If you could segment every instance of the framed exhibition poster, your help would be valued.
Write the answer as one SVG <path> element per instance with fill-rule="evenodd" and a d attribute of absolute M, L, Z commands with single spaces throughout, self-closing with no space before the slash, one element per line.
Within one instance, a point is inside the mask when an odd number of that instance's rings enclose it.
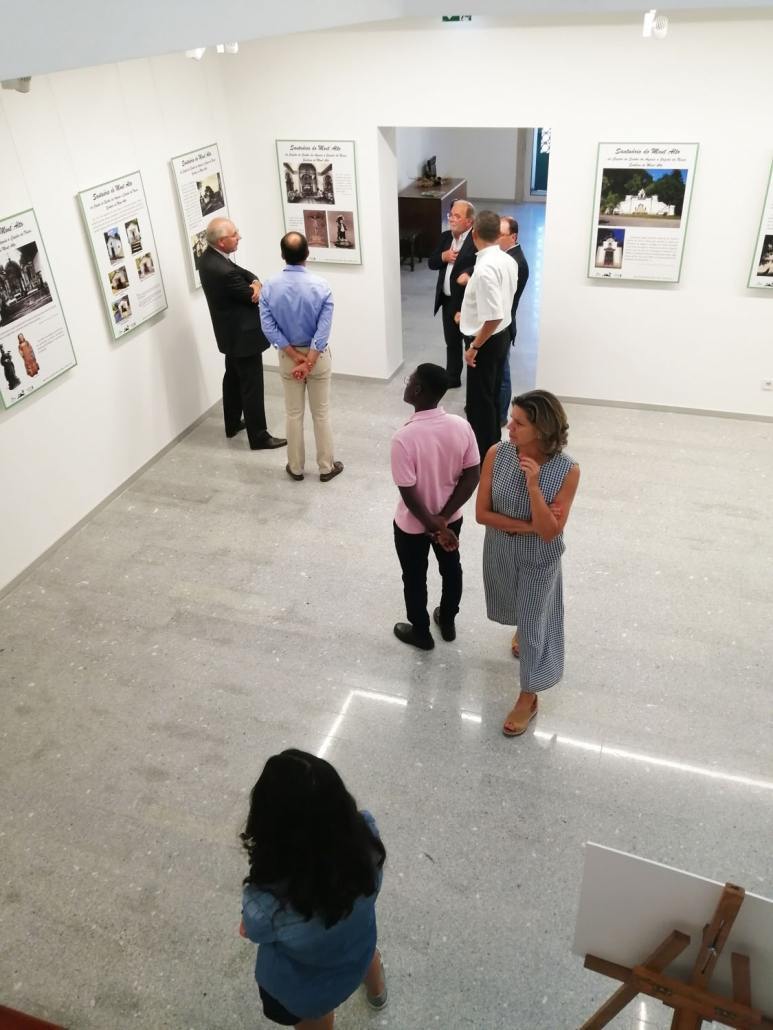
<path fill-rule="evenodd" d="M 773 166 L 770 175 L 759 229 L 758 236 L 748 283 L 748 288 L 773 288 Z"/>
<path fill-rule="evenodd" d="M 9 408 L 77 364 L 72 345 L 34 211 L 30 210 L 0 220 L 0 364 L 2 368 L 0 379 L 0 398 L 4 407 Z"/>
<path fill-rule="evenodd" d="M 114 340 L 118 339 L 165 309 L 167 304 L 152 228 L 140 172 L 138 171 L 78 193 L 82 211 L 91 244 L 97 274 Z"/>
<path fill-rule="evenodd" d="M 599 143 L 588 276 L 598 278 L 675 282 L 679 280 L 689 205 L 697 158 L 698 144 L 650 143 Z"/>
<path fill-rule="evenodd" d="M 200 258 L 206 248 L 206 226 L 213 217 L 229 218 L 224 180 L 217 143 L 213 144 L 171 159 L 181 212 L 185 228 L 187 250 L 194 286 L 200 288 L 198 268 Z"/>
<path fill-rule="evenodd" d="M 307 237 L 310 251 L 309 261 L 361 264 L 361 244 L 359 230 L 354 141 L 299 141 L 277 140 L 276 145 L 285 230 L 301 232 Z"/>

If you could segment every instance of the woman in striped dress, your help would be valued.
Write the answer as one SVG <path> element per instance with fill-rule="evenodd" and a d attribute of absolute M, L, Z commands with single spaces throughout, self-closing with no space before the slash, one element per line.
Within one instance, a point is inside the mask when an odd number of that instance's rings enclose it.
<path fill-rule="evenodd" d="M 513 655 L 520 660 L 520 693 L 503 726 L 505 736 L 520 736 L 537 713 L 539 692 L 557 684 L 563 675 L 564 646 L 561 556 L 565 549 L 562 535 L 581 475 L 577 463 L 562 451 L 568 435 L 568 423 L 564 409 L 556 397 L 546 391 L 534 390 L 514 398 L 508 428 L 509 439 L 490 448 L 483 463 L 476 505 L 476 521 L 486 526 L 483 560 L 483 572 L 488 618 L 517 628 L 512 645 Z"/>

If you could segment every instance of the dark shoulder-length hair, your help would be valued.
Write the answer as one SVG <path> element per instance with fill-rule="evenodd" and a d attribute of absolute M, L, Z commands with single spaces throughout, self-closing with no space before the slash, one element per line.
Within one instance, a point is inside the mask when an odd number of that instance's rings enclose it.
<path fill-rule="evenodd" d="M 333 766 L 323 759 L 297 749 L 290 749 L 269 758 L 251 794 L 249 815 L 241 839 L 249 857 L 250 871 L 244 882 L 273 893 L 284 907 L 290 907 L 307 919 L 318 916 L 328 928 L 350 914 L 358 897 L 374 895 L 377 889 L 379 872 L 385 861 L 386 852 L 380 840 L 371 830 Z"/>
<path fill-rule="evenodd" d="M 512 404 L 522 409 L 536 429 L 541 450 L 550 458 L 561 452 L 568 439 L 569 426 L 565 410 L 556 396 L 547 391 L 536 389 L 513 398 Z"/>

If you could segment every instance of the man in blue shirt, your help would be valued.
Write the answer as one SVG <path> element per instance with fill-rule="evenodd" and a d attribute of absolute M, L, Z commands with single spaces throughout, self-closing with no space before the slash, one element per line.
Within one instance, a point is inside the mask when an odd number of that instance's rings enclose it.
<path fill-rule="evenodd" d="M 304 479 L 305 452 L 303 426 L 306 395 L 313 420 L 320 480 L 326 483 L 344 470 L 342 462 L 335 460 L 329 414 L 331 359 L 328 345 L 333 313 L 332 291 L 326 282 L 306 269 L 309 250 L 306 238 L 298 232 L 289 232 L 281 240 L 281 253 L 287 267 L 263 285 L 259 303 L 262 328 L 269 342 L 277 348 L 285 398 L 288 450 L 287 474 L 295 481 Z"/>

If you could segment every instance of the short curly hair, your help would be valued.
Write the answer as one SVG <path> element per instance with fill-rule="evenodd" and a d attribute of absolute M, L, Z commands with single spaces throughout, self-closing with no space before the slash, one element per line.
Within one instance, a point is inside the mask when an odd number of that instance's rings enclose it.
<path fill-rule="evenodd" d="M 525 412 L 530 423 L 535 426 L 541 449 L 550 458 L 561 452 L 568 439 L 569 426 L 565 410 L 556 396 L 546 390 L 532 390 L 513 398 L 512 404 Z"/>

